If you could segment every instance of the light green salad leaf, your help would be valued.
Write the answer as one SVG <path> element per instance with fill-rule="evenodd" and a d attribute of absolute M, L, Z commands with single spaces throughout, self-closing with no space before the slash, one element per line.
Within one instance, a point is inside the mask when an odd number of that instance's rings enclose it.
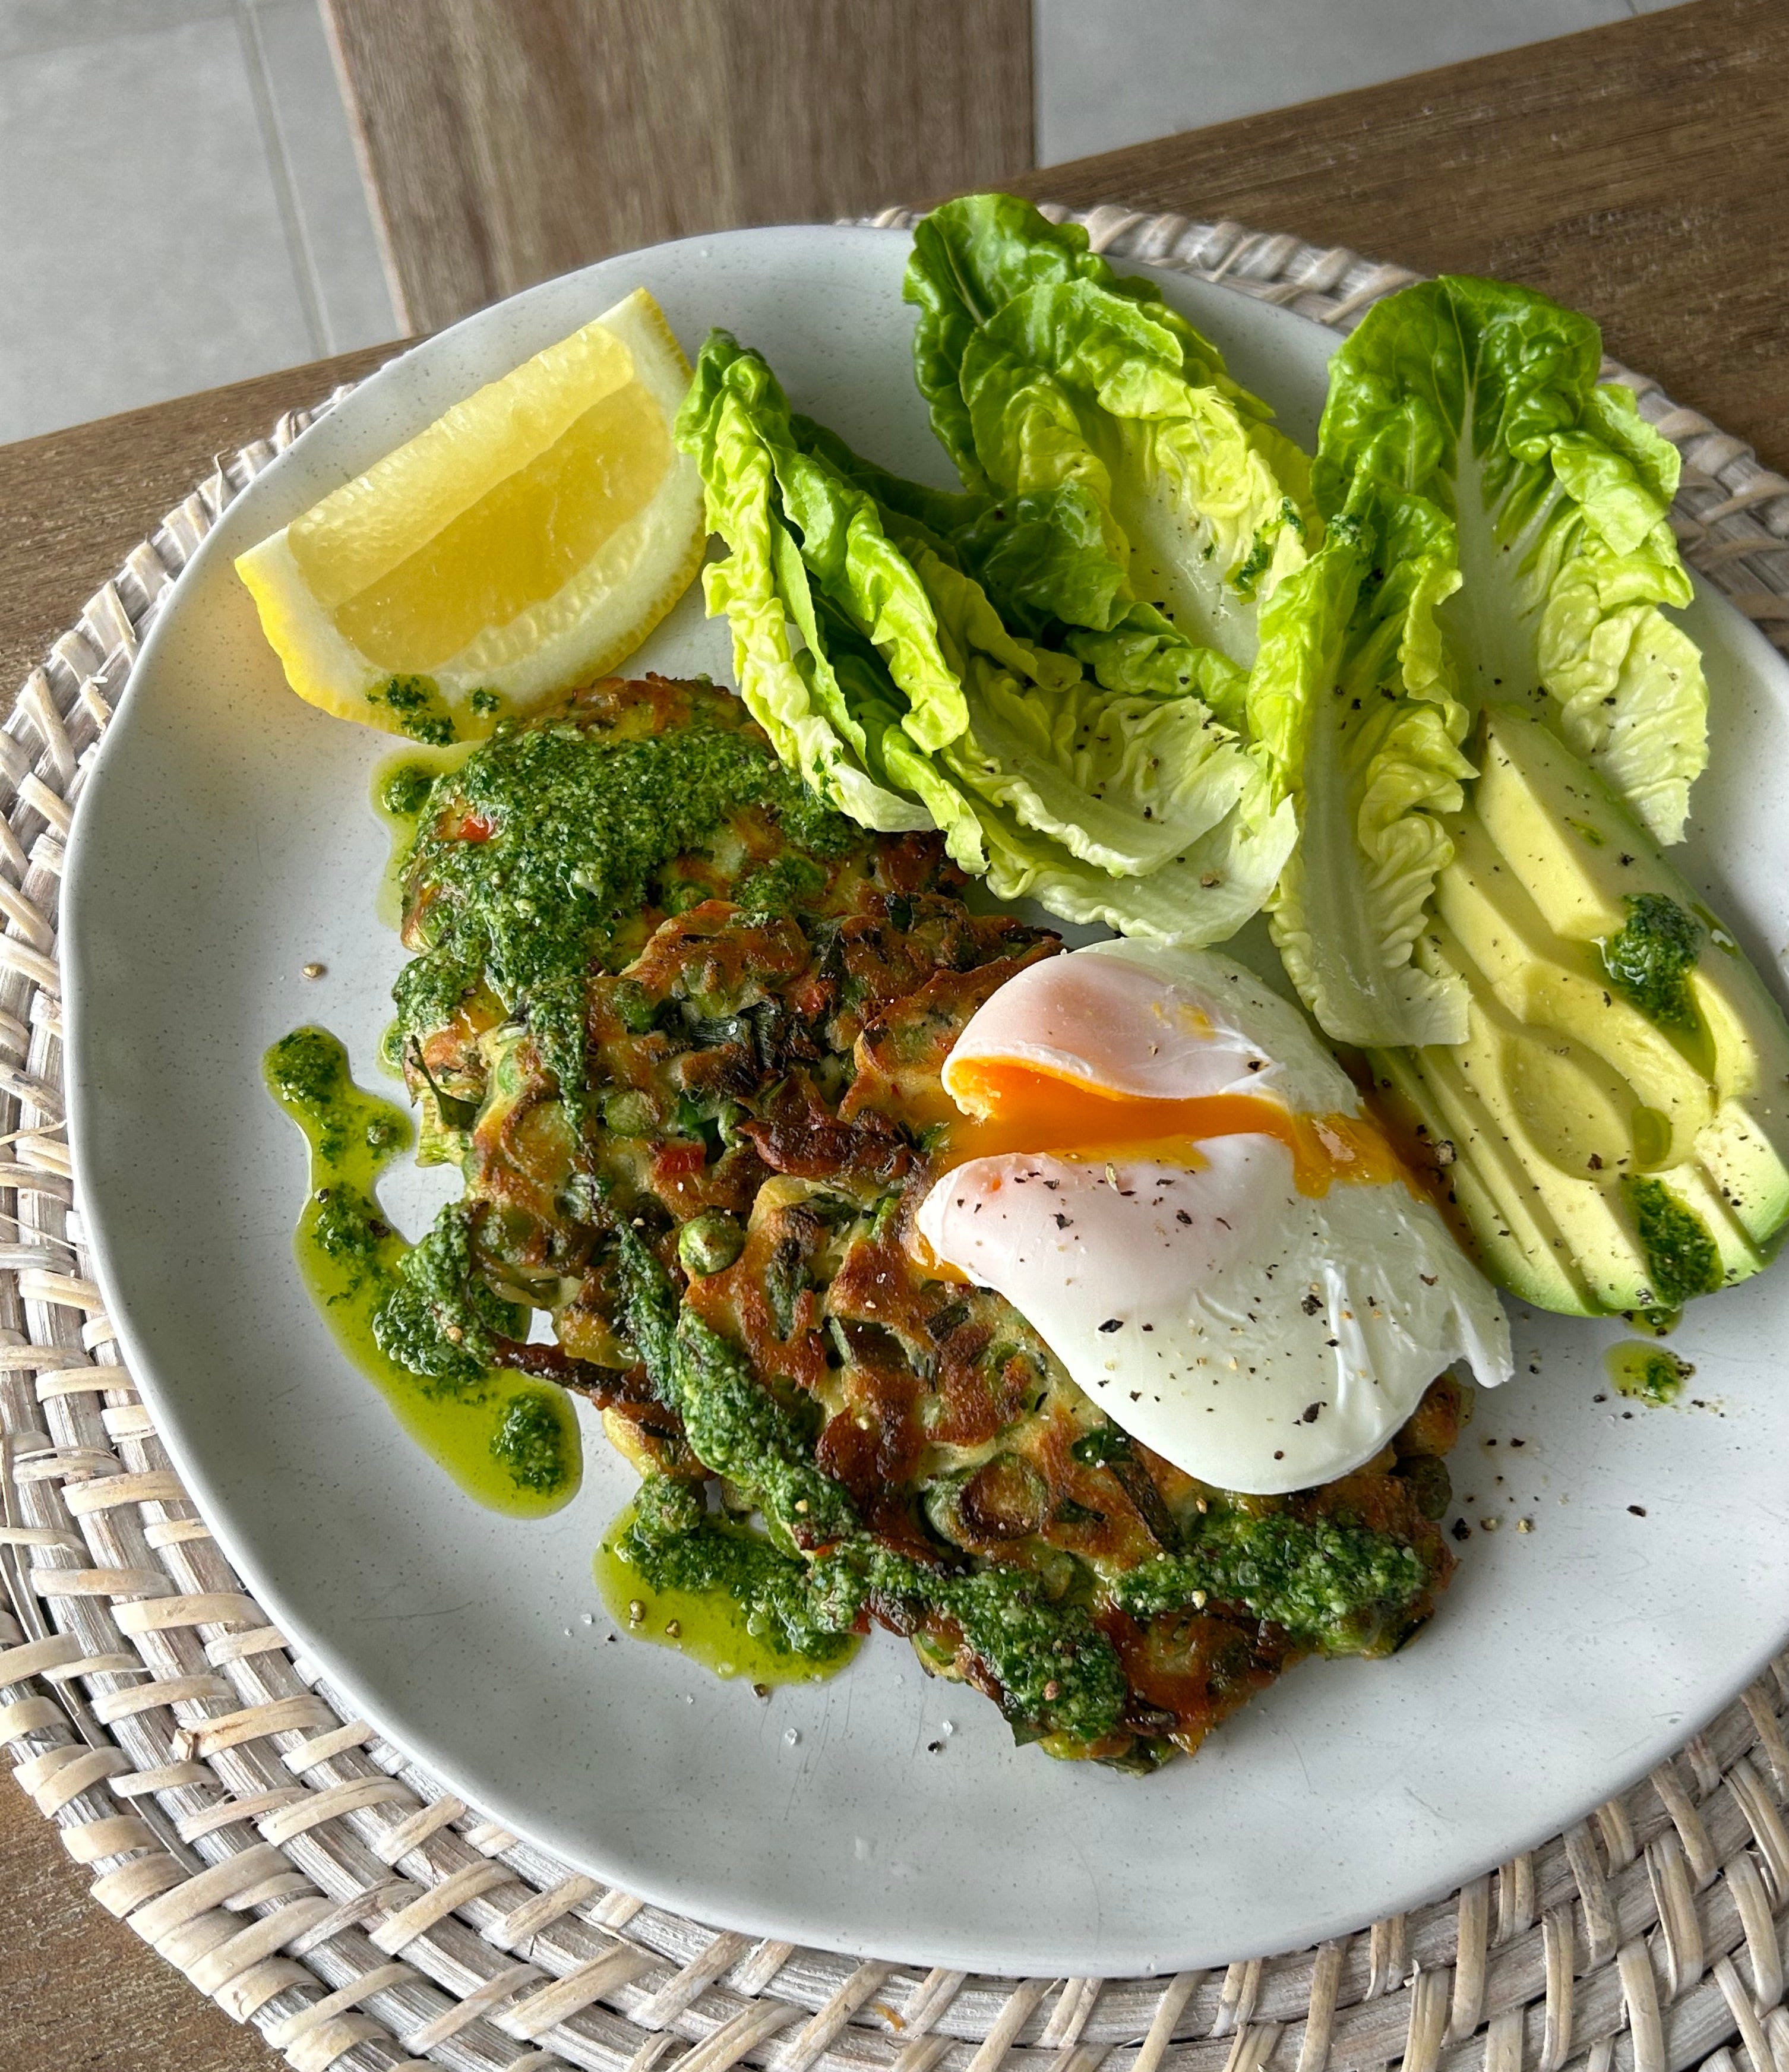
<path fill-rule="evenodd" d="M 727 561 L 708 572 L 709 600 L 752 634 L 751 659 L 781 639 L 788 667 L 752 679 L 788 740 L 796 705 L 831 756 L 821 766 L 829 796 L 862 820 L 852 797 L 866 792 L 884 827 L 899 810 L 937 825 L 953 858 L 1007 897 L 1034 896 L 1070 919 L 1099 919 L 1181 943 L 1206 943 L 1232 931 L 1269 893 L 1297 832 L 1293 810 L 1277 795 L 1266 758 L 1247 749 L 1189 688 L 1137 663 L 1136 687 L 1113 690 L 1090 676 L 1075 656 L 1040 645 L 1007 624 L 947 536 L 976 505 L 897 479 L 857 456 L 833 434 L 792 414 L 767 365 L 723 332 L 705 344 L 678 434 L 702 467 L 710 504 L 745 570 L 736 579 Z M 1222 685 L 1240 713 L 1241 672 L 1213 657 L 1199 679 Z"/>
<path fill-rule="evenodd" d="M 944 763 L 962 787 L 989 804 L 1007 809 L 1026 829 L 1055 838 L 1071 855 L 1116 877 L 1143 877 L 1169 863 L 1224 821 L 1232 807 L 1261 783 L 1256 765 L 1195 697 L 1166 700 L 1113 693 L 1088 677 L 1072 657 L 1039 648 L 1008 631 L 978 583 L 922 547 L 915 558 L 938 619 L 940 639 L 960 675 L 969 709 L 969 727 L 945 750 Z"/>
<path fill-rule="evenodd" d="M 1680 467 L 1676 451 L 1641 419 L 1628 390 L 1597 384 L 1602 348 L 1595 325 L 1536 293 L 1507 284 L 1456 277 L 1411 287 L 1376 306 L 1334 358 L 1314 482 L 1326 510 L 1340 509 L 1363 479 L 1421 493 L 1454 519 L 1462 583 L 1442 619 L 1470 703 L 1540 697 L 1561 737 L 1612 784 L 1663 841 L 1681 839 L 1691 783 L 1706 763 L 1706 688 L 1696 648 L 1660 609 L 1688 603 L 1692 590 L 1667 518 Z"/>
<path fill-rule="evenodd" d="M 1378 306 L 1335 355 L 1315 471 L 1153 282 L 1118 276 L 1084 237 L 1010 196 L 978 195 L 944 205 L 918 225 L 903 293 L 919 309 L 914 364 L 936 430 L 966 486 L 955 493 L 902 480 L 789 409 L 767 367 L 722 332 L 709 339 L 679 427 L 734 556 L 707 574 L 711 608 L 729 612 L 746 693 L 786 757 L 869 826 L 937 825 L 953 857 L 1005 898 L 1034 897 L 1059 915 L 1174 943 L 1219 941 L 1265 905 L 1288 972 L 1332 1038 L 1384 1049 L 1458 1042 L 1466 1032 L 1464 986 L 1412 955 L 1474 770 L 1463 745 L 1478 703 L 1527 696 L 1666 839 L 1681 833 L 1689 784 L 1705 758 L 1705 693 L 1696 650 L 1664 613 L 1690 595 L 1667 520 L 1677 460 L 1620 390 L 1599 387 L 1594 327 L 1526 290 L 1459 279 L 1417 286 Z"/>
<path fill-rule="evenodd" d="M 887 832 L 919 829 L 930 824 L 924 809 L 870 774 L 868 741 L 815 639 L 799 657 L 788 636 L 792 621 L 806 639 L 815 615 L 803 562 L 783 522 L 766 423 L 787 418 L 787 407 L 767 367 L 720 334 L 722 344 L 702 356 L 676 425 L 677 442 L 697 458 L 703 478 L 709 528 L 726 541 L 730 555 L 704 571 L 705 591 L 711 614 L 726 615 L 732 636 L 734 672 L 742 697 L 788 767 L 800 773 L 821 796 L 866 827 Z"/>
<path fill-rule="evenodd" d="M 1215 648 L 1245 668 L 1254 659 L 1256 608 L 1302 560 L 1316 522 L 1303 456 L 1269 425 L 1267 409 L 1229 379 L 1215 348 L 1164 302 L 1154 282 L 1117 277 L 1075 226 L 1057 226 L 1014 197 L 980 195 L 944 205 L 918 225 L 904 294 L 921 309 L 915 347 L 916 374 L 938 434 L 971 488 L 992 500 L 965 551 L 999 604 L 1041 629 L 1052 619 L 1096 631 L 1133 629 L 1132 607 L 1153 605 L 1190 646 Z"/>
<path fill-rule="evenodd" d="M 1335 1041 L 1376 1046 L 1458 1042 L 1466 1036 L 1465 988 L 1418 969 L 1412 948 L 1437 874 L 1454 853 L 1445 817 L 1459 810 L 1473 767 L 1461 750 L 1468 720 L 1436 622 L 1437 606 L 1458 586 L 1452 524 L 1433 504 L 1367 486 L 1334 521 L 1321 551 L 1281 590 L 1263 617 L 1261 654 L 1249 689 L 1252 729 L 1297 804 L 1301 837 L 1270 905 L 1270 928 L 1289 976 L 1326 1033 Z"/>

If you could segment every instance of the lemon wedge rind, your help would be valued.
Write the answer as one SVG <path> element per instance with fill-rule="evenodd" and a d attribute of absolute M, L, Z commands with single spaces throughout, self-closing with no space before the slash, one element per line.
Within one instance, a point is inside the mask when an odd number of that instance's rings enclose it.
<path fill-rule="evenodd" d="M 401 718 L 380 696 L 395 674 L 422 676 L 433 683 L 460 739 L 487 734 L 500 716 L 534 710 L 567 685 L 607 672 L 641 643 L 689 588 L 703 559 L 706 532 L 700 475 L 693 459 L 677 450 L 668 434 L 689 380 L 689 366 L 655 299 L 642 288 L 582 329 L 459 404 L 432 426 L 236 561 L 294 692 L 322 710 L 390 731 L 401 731 Z M 666 457 L 662 475 L 642 507 L 623 520 L 557 590 L 479 630 L 454 653 L 406 669 L 366 654 L 338 621 L 356 590 L 378 582 L 544 454 L 588 411 L 634 382 L 662 419 Z"/>

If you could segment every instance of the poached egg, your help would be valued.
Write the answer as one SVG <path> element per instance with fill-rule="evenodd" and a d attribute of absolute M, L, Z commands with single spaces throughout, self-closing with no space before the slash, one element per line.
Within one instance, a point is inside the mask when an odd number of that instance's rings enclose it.
<path fill-rule="evenodd" d="M 1293 1009 L 1244 968 L 1215 955 L 1118 939 L 1032 964 L 997 991 L 967 1024 L 944 1068 L 944 1087 L 961 1116 L 948 1130 L 950 1164 L 920 1204 L 915 1227 L 931 1268 L 997 1291 L 1030 1321 L 1089 1397 L 1131 1435 L 1201 1482 L 1240 1491 L 1276 1494 L 1335 1479 L 1374 1457 L 1412 1412 L 1437 1373 L 1463 1358 L 1487 1386 L 1512 1373 L 1508 1326 L 1496 1293 L 1409 1178 L 1347 1078 Z"/>

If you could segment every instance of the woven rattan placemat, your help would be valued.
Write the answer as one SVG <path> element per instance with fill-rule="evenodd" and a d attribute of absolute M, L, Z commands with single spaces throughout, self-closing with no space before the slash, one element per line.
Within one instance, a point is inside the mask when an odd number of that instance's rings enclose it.
<path fill-rule="evenodd" d="M 474 2072 L 643 2072 L 676 2063 L 679 2072 L 1311 2072 L 1401 2064 L 1402 2072 L 1674 2072 L 1705 2059 L 1710 2072 L 1789 2072 L 1783 1955 L 1789 1935 L 1788 1657 L 1643 1783 L 1554 1840 L 1432 1905 L 1303 1951 L 1168 1978 L 1013 1980 L 917 1971 L 718 1931 L 603 1887 L 494 1825 L 354 1717 L 245 1593 L 171 1469 L 89 1275 L 64 1133 L 56 898 L 71 815 L 145 628 L 222 508 L 311 421 L 293 415 L 216 470 L 132 555 L 26 684 L 0 734 L 0 1732 L 19 1782 L 93 1879 L 93 1897 L 305 2072 L 435 2063 Z M 1647 379 L 1610 367 L 1685 461 L 1674 520 L 1689 560 L 1789 651 L 1789 482 Z M 1413 274 L 1285 237 L 1105 207 L 1084 216 L 1096 248 L 1193 272 L 1343 330 Z"/>

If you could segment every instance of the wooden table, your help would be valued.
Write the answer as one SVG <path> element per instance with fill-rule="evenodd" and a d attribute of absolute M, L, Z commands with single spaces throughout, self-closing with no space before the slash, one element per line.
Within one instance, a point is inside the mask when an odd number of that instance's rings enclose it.
<path fill-rule="evenodd" d="M 1496 273 L 1547 289 L 1599 319 L 1613 352 L 1758 447 L 1772 465 L 1789 467 L 1789 9 L 1782 0 L 1695 0 L 1667 13 L 1015 179 L 1022 191 L 1083 205 L 1108 200 L 1294 232 L 1421 268 Z M 382 356 L 363 352 L 0 449 L 0 512 L 9 523 L 0 589 L 0 683 L 14 684 L 134 544 L 223 450 L 265 431 L 280 409 L 315 401 Z M 278 2062 L 87 1899 L 85 1883 L 21 1794 L 0 1788 L 0 2066 L 77 2065 L 92 2072 L 240 2072 Z"/>

